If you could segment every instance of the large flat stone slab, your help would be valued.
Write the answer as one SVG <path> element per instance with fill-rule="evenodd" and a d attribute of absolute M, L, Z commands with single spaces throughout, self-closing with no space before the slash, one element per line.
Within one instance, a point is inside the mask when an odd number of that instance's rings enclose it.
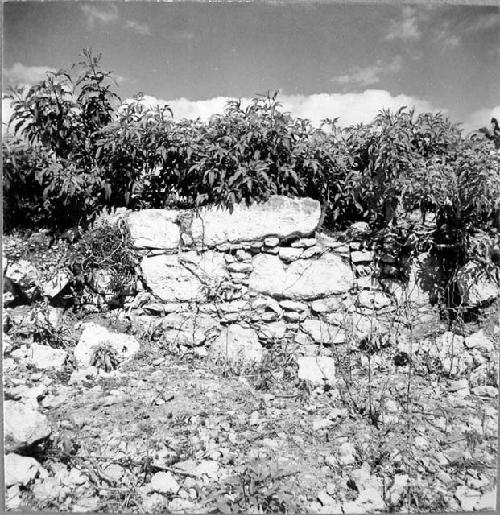
<path fill-rule="evenodd" d="M 301 259 L 294 261 L 287 268 L 277 256 L 265 254 L 255 256 L 253 260 L 254 269 L 249 279 L 249 288 L 260 293 L 278 298 L 301 299 L 310 300 L 325 297 L 336 294 L 342 294 L 350 290 L 353 285 L 354 277 L 352 269 L 337 256 L 327 253 L 316 259 L 305 260 Z"/>
<path fill-rule="evenodd" d="M 195 242 L 204 244 L 210 247 L 226 243 L 260 240 L 270 236 L 278 237 L 282 239 L 294 236 L 307 236 L 314 232 L 319 223 L 321 214 L 320 205 L 318 201 L 309 198 L 295 199 L 282 196 L 272 196 L 268 201 L 258 204 L 254 204 L 248 207 L 243 203 L 235 205 L 232 214 L 229 210 L 212 207 L 201 209 L 199 215 L 194 217 L 192 224 L 192 237 Z"/>
<path fill-rule="evenodd" d="M 177 222 L 178 218 L 178 210 L 152 209 L 146 209 L 140 211 L 132 212 L 128 215 L 127 220 L 128 226 L 134 247 L 139 248 L 161 249 L 166 250 L 173 250 L 179 248 L 180 238 L 180 227 Z"/>
<path fill-rule="evenodd" d="M 152 292 L 166 302 L 206 301 L 208 297 L 221 283 L 228 274 L 226 270 L 224 255 L 210 250 L 199 255 L 191 251 L 173 255 L 160 255 L 144 258 L 141 265 L 145 280 Z"/>
<path fill-rule="evenodd" d="M 205 314 L 187 311 L 183 313 L 170 313 L 161 320 L 161 325 L 164 331 L 164 336 L 167 341 L 180 345 L 193 346 L 201 345 L 211 340 L 218 335 L 220 328 L 218 321 L 212 316 Z"/>

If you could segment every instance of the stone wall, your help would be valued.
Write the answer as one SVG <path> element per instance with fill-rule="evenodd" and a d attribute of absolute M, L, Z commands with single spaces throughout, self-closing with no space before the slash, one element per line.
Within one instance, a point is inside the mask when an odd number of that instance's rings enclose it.
<path fill-rule="evenodd" d="M 406 285 L 394 280 L 379 281 L 373 249 L 365 248 L 355 235 L 362 233 L 362 223 L 355 226 L 349 242 L 343 242 L 317 231 L 322 211 L 318 202 L 310 199 L 293 199 L 275 196 L 266 203 L 249 207 L 237 205 L 232 212 L 214 208 L 199 211 L 177 210 L 146 210 L 130 213 L 127 219 L 134 245 L 141 254 L 139 292 L 131 304 L 131 318 L 134 324 L 151 331 L 161 331 L 165 339 L 178 345 L 182 350 L 193 349 L 198 355 L 221 354 L 233 359 L 261 360 L 264 347 L 278 340 L 287 342 L 302 359 L 299 366 L 313 356 L 324 356 L 322 370 L 333 367 L 333 360 L 329 361 L 336 347 L 376 334 L 395 340 L 406 338 L 410 325 L 419 326 L 422 334 L 432 332 L 439 323 L 439 316 L 429 303 L 428 295 L 420 289 L 414 277 Z"/>
<path fill-rule="evenodd" d="M 106 219 L 106 224 L 126 223 L 140 260 L 136 276 L 130 278 L 121 293 L 114 292 L 112 273 L 104 268 L 94 269 L 81 296 L 76 299 L 71 288 L 74 279 L 68 269 L 56 267 L 43 276 L 33 264 L 25 260 L 3 261 L 5 278 L 14 286 L 4 292 L 4 306 L 12 306 L 43 298 L 47 301 L 46 324 L 58 328 L 67 297 L 88 314 L 119 307 L 115 317 L 133 325 L 133 333 L 154 335 L 171 349 L 194 353 L 201 357 L 221 357 L 244 362 L 261 361 L 265 349 L 279 343 L 298 357 L 299 377 L 319 382 L 325 377 L 334 378 L 334 362 L 349 354 L 352 348 L 390 345 L 396 352 L 410 354 L 413 342 L 424 348 L 434 345 L 437 336 L 446 331 L 433 298 L 441 268 L 431 253 L 421 253 L 409 263 L 402 263 L 396 246 L 388 237 L 375 249 L 367 245 L 368 225 L 359 221 L 336 237 L 320 232 L 321 208 L 318 201 L 275 196 L 265 203 L 251 206 L 237 205 L 231 212 L 224 209 L 119 211 Z M 489 305 L 500 297 L 500 283 L 493 273 L 470 261 L 457 273 L 457 285 L 468 310 Z M 87 361 L 89 349 L 101 341 L 108 344 L 115 339 L 114 348 L 121 356 L 140 346 L 135 340 L 104 335 L 99 328 L 85 326 L 74 354 L 80 362 Z M 35 346 L 31 350 L 39 365 L 64 360 L 67 353 L 45 346 Z M 3 312 L 4 331 L 9 325 L 9 313 Z"/>

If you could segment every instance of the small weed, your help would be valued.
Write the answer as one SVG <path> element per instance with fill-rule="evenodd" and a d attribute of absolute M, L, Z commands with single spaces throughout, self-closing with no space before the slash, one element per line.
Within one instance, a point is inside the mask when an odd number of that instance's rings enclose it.
<path fill-rule="evenodd" d="M 106 372 L 110 372 L 118 367 L 119 361 L 116 350 L 108 343 L 101 345 L 97 346 L 93 352 L 90 361 L 90 365 L 102 369 Z"/>
<path fill-rule="evenodd" d="M 419 512 L 444 512 L 449 510 L 449 504 L 443 493 L 439 491 L 435 491 L 418 487 L 410 487 L 408 493 L 407 499 L 409 504 L 408 509 L 411 511 L 417 510 Z"/>
<path fill-rule="evenodd" d="M 218 506 L 219 510 L 223 513 L 295 513 L 300 511 L 299 506 L 292 493 L 285 488 L 280 490 L 279 481 L 298 472 L 285 472 L 278 469 L 274 469 L 260 460 L 256 459 L 249 463 L 241 473 L 234 476 L 229 480 L 229 485 L 232 491 L 231 496 L 231 501 L 221 496 Z"/>
<path fill-rule="evenodd" d="M 472 430 L 467 430 L 463 433 L 465 437 L 468 448 L 470 449 L 471 455 L 473 455 L 476 449 L 476 447 L 482 443 L 484 439 L 483 440 L 483 435 L 473 428 Z"/>
<path fill-rule="evenodd" d="M 262 362 L 255 368 L 256 376 L 254 380 L 254 387 L 258 390 L 270 390 L 272 386 L 282 382 L 289 382 L 296 378 L 298 367 L 296 358 L 292 352 L 291 353 L 286 342 L 274 342 L 266 352 Z"/>

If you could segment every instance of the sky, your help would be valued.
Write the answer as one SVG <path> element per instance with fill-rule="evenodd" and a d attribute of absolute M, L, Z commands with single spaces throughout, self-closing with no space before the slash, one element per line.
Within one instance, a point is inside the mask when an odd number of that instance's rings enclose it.
<path fill-rule="evenodd" d="M 487 125 L 492 116 L 500 117 L 500 8 L 493 6 L 468 6 L 436 4 L 301 2 L 286 5 L 276 2 L 205 3 L 201 2 L 65 2 L 5 2 L 3 6 L 3 91 L 13 84 L 32 84 L 45 76 L 46 71 L 66 68 L 78 60 L 81 50 L 89 47 L 102 55 L 102 67 L 115 73 L 120 97 L 125 101 L 138 92 L 144 92 L 146 104 L 170 104 L 176 118 L 208 118 L 213 114 L 222 112 L 227 98 L 248 99 L 267 90 L 279 90 L 282 107 L 294 115 L 311 119 L 317 125 L 321 119 L 338 117 L 341 125 L 369 122 L 381 108 L 397 109 L 404 105 L 414 105 L 418 111 L 441 111 L 468 130 Z M 8 101 L 2 100 L 2 122 L 10 115 Z"/>

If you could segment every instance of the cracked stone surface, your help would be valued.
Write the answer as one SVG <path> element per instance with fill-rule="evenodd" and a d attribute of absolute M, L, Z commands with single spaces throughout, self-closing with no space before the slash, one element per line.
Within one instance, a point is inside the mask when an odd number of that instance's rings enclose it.
<path fill-rule="evenodd" d="M 337 255 L 326 253 L 316 259 L 304 260 L 300 259 L 293 262 L 286 268 L 283 263 L 277 256 L 263 254 L 255 256 L 252 263 L 254 268 L 249 280 L 249 288 L 257 292 L 279 298 L 286 298 L 295 300 L 306 299 L 311 300 L 335 294 L 347 293 L 353 286 L 354 277 L 352 269 Z"/>
<path fill-rule="evenodd" d="M 193 219 L 192 228 L 192 236 L 194 241 L 209 246 L 245 241 L 262 240 L 269 236 L 277 237 L 281 239 L 293 236 L 305 236 L 311 234 L 316 228 L 320 220 L 320 202 L 310 199 L 294 199 L 282 196 L 272 196 L 268 201 L 248 207 L 243 203 L 235 205 L 232 214 L 228 211 L 215 208 L 204 208 L 200 210 L 199 216 Z"/>

